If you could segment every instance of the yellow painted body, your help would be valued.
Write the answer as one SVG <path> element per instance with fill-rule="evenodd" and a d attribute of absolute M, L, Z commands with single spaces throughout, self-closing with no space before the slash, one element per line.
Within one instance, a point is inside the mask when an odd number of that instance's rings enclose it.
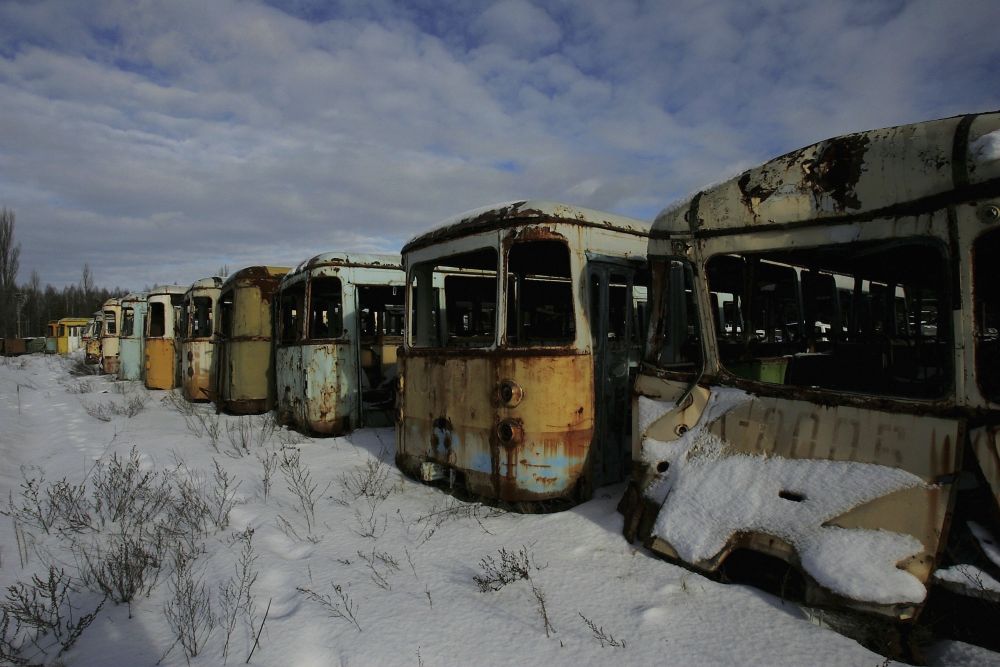
<path fill-rule="evenodd" d="M 145 341 L 144 349 L 145 359 L 145 386 L 150 389 L 158 389 L 169 390 L 177 387 L 177 350 L 178 340 L 171 338 L 152 338 Z"/>
<path fill-rule="evenodd" d="M 56 350 L 58 354 L 66 355 L 81 348 L 81 338 L 83 329 L 88 323 L 88 318 L 63 318 L 58 321 L 57 337 L 56 342 Z"/>
<path fill-rule="evenodd" d="M 274 372 L 272 349 L 272 301 L 280 279 L 289 269 L 285 267 L 259 267 L 249 267 L 231 275 L 224 284 L 220 296 L 220 313 L 217 322 L 217 338 L 213 362 L 216 386 L 215 402 L 220 409 L 237 414 L 257 414 L 270 411 L 275 405 Z"/>
<path fill-rule="evenodd" d="M 585 472 L 594 429 L 593 358 L 585 353 L 522 356 L 478 353 L 467 355 L 406 355 L 401 357 L 405 411 L 398 429 L 397 460 L 402 468 L 418 476 L 421 461 L 435 461 L 461 471 L 465 487 L 475 494 L 510 502 L 543 500 L 571 495 Z M 517 406 L 502 405 L 496 393 L 499 381 L 515 377 L 525 393 Z M 513 447 L 502 446 L 496 432 L 501 420 L 517 420 L 523 427 L 523 439 Z"/>

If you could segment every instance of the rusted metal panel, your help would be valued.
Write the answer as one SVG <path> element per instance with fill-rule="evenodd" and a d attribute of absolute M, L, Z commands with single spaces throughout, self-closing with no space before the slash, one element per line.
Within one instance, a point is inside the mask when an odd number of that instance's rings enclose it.
<path fill-rule="evenodd" d="M 906 620 L 919 614 L 924 597 L 916 592 L 874 599 L 861 591 L 842 590 L 822 576 L 823 553 L 766 525 L 744 525 L 704 553 L 688 544 L 709 534 L 685 535 L 670 531 L 681 517 L 677 491 L 694 473 L 724 475 L 739 465 L 786 466 L 800 471 L 799 486 L 837 503 L 857 495 L 816 527 L 897 540 L 910 545 L 887 573 L 904 572 L 921 585 L 929 585 L 934 568 L 951 554 L 945 552 L 960 484 L 986 483 L 994 500 L 1000 502 L 996 423 L 1000 423 L 998 398 L 983 392 L 982 374 L 995 374 L 997 369 L 975 364 L 975 353 L 990 336 L 973 316 L 987 304 L 977 302 L 971 259 L 978 239 L 995 232 L 997 219 L 988 212 L 1000 199 L 1000 157 L 981 147 L 990 132 L 1000 141 L 1000 114 L 982 114 L 872 131 L 828 140 L 782 156 L 665 210 L 654 223 L 649 257 L 689 264 L 695 279 L 691 296 L 696 309 L 700 366 L 691 372 L 646 364 L 636 383 L 633 434 L 634 479 L 624 500 L 626 537 L 641 537 L 652 549 L 707 571 L 715 570 L 735 549 L 750 549 L 780 558 L 801 569 L 810 581 L 808 597 L 814 602 L 857 608 Z M 942 275 L 933 305 L 951 318 L 937 320 L 933 340 L 947 345 L 944 383 L 926 395 L 871 388 L 840 390 L 825 377 L 796 386 L 783 371 L 772 377 L 747 375 L 720 361 L 728 335 L 717 322 L 720 295 L 708 289 L 713 257 L 803 257 L 887 247 L 905 246 L 934 248 L 939 266 L 892 267 L 903 276 Z M 912 351 L 914 342 L 894 340 L 896 326 L 923 329 L 919 307 L 864 342 L 843 348 L 863 352 L 881 342 L 874 359 L 888 369 L 895 355 Z M 864 465 L 871 477 L 815 489 L 830 464 L 854 471 Z M 810 500 L 794 489 L 774 489 L 774 503 L 787 502 L 789 514 Z M 784 362 L 821 362 L 838 348 L 785 354 Z M 742 390 L 746 396 L 723 412 L 712 413 L 714 401 Z M 901 487 L 877 492 L 877 477 L 916 480 Z M 692 449 L 695 429 L 710 444 L 711 458 Z M 841 559 L 857 559 L 859 552 L 845 547 Z M 750 330 L 746 345 L 768 332 Z M 760 491 L 742 479 L 747 494 Z M 667 298 L 662 294 L 651 294 L 651 302 Z M 913 373 L 916 382 L 929 376 Z"/>
<path fill-rule="evenodd" d="M 256 414 L 269 411 L 274 405 L 274 372 L 271 341 L 272 335 L 272 301 L 281 278 L 289 269 L 285 267 L 254 266 L 245 268 L 230 275 L 222 285 L 220 295 L 220 315 L 216 321 L 216 343 L 213 353 L 213 364 L 216 388 L 213 399 L 219 409 L 236 414 Z"/>
<path fill-rule="evenodd" d="M 405 355 L 402 423 L 398 426 L 401 435 L 397 463 L 412 475 L 419 476 L 420 464 L 430 460 L 456 470 L 464 478 L 464 486 L 474 494 L 508 502 L 535 501 L 572 496 L 584 476 L 593 434 L 593 361 L 588 354 L 570 354 L 521 357 L 493 354 L 442 357 L 430 354 Z M 500 398 L 500 383 L 515 377 L 522 397 L 514 406 Z M 499 430 L 504 424 L 512 429 L 514 437 L 504 444 Z"/>
<path fill-rule="evenodd" d="M 91 334 L 85 345 L 85 362 L 91 364 L 96 364 L 100 361 L 101 353 L 101 338 L 103 331 L 104 318 L 103 311 L 98 311 L 93 314 L 94 323 L 91 330 Z"/>
<path fill-rule="evenodd" d="M 6 338 L 2 340 L 3 346 L 3 356 L 18 356 L 28 353 L 28 347 L 26 343 L 26 339 L 20 338 Z"/>
<path fill-rule="evenodd" d="M 940 209 L 955 202 L 995 193 L 1000 177 L 1000 163 L 978 148 L 975 141 L 998 129 L 997 113 L 964 116 L 862 132 L 829 139 L 783 155 L 664 210 L 656 220 L 652 233 L 654 239 L 688 235 L 708 236 L 841 223 L 850 220 L 894 219 Z"/>

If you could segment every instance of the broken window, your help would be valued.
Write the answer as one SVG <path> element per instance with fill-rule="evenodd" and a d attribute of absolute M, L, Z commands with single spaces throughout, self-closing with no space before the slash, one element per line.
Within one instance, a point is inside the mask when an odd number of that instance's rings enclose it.
<path fill-rule="evenodd" d="M 218 304 L 220 321 L 219 324 L 219 332 L 224 337 L 231 337 L 233 334 L 234 325 L 233 321 L 234 317 L 234 292 L 230 291 L 220 295 Z"/>
<path fill-rule="evenodd" d="M 132 337 L 134 334 L 134 309 L 130 307 L 124 307 L 122 310 L 122 337 Z"/>
<path fill-rule="evenodd" d="M 896 241 L 717 256 L 708 261 L 706 271 L 721 365 L 735 375 L 763 382 L 910 397 L 938 397 L 950 386 L 950 333 L 938 305 L 946 303 L 947 267 L 941 249 L 924 241 Z"/>
<path fill-rule="evenodd" d="M 147 318 L 148 319 L 147 332 L 147 336 L 152 338 L 165 336 L 166 330 L 165 304 L 159 301 L 149 302 Z"/>
<path fill-rule="evenodd" d="M 494 248 L 485 248 L 480 250 L 464 253 L 414 267 L 411 282 L 414 294 L 413 333 L 412 344 L 416 347 L 489 347 L 495 342 L 498 254 Z M 435 288 L 433 275 L 443 282 L 444 330 L 438 325 L 439 293 Z"/>
<path fill-rule="evenodd" d="M 564 344 L 575 341 L 575 326 L 569 250 L 565 242 L 554 240 L 514 243 L 508 253 L 507 280 L 507 319 L 506 344 L 512 346 Z M 626 287 L 620 286 L 620 303 L 624 329 Z"/>
<path fill-rule="evenodd" d="M 189 315 L 190 330 L 187 337 L 194 338 L 206 338 L 212 336 L 213 326 L 213 305 L 211 297 L 193 297 L 191 305 L 191 309 Z"/>
<path fill-rule="evenodd" d="M 342 287 L 340 279 L 335 277 L 320 277 L 312 280 L 311 286 L 309 338 L 314 339 L 323 339 L 338 338 L 343 335 L 343 308 Z"/>
<path fill-rule="evenodd" d="M 402 317 L 404 298 L 404 289 L 400 286 L 378 286 L 362 285 L 357 287 L 358 293 L 358 311 L 360 330 L 362 339 L 376 337 L 382 335 L 402 335 Z"/>
<path fill-rule="evenodd" d="M 662 257 L 651 259 L 652 279 L 652 295 L 659 295 L 652 303 L 649 345 L 647 351 L 647 360 L 666 370 L 688 372 L 701 368 L 702 359 L 699 323 L 693 289 L 693 275 L 690 265 L 685 261 Z"/>
<path fill-rule="evenodd" d="M 278 334 L 279 342 L 283 344 L 294 343 L 302 339 L 304 332 L 304 307 L 306 282 L 302 280 L 281 290 L 279 298 L 279 330 Z"/>
<path fill-rule="evenodd" d="M 115 312 L 111 310 L 107 310 L 105 313 L 105 333 L 110 336 L 114 336 L 117 332 Z"/>
<path fill-rule="evenodd" d="M 988 400 L 1000 403 L 1000 287 L 995 277 L 995 269 L 1000 261 L 1000 231 L 994 231 L 978 237 L 973 250 L 973 279 L 975 314 L 976 374 L 981 391 Z"/>

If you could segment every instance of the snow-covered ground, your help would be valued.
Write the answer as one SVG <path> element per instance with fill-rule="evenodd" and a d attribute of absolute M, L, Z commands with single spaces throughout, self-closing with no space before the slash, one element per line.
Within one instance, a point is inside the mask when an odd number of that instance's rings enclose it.
<path fill-rule="evenodd" d="M 0 503 L 8 516 L 0 516 L 0 586 L 30 585 L 33 573 L 46 578 L 51 564 L 73 579 L 61 610 L 64 621 L 72 604 L 74 621 L 101 602 L 99 580 L 122 571 L 107 563 L 130 544 L 121 535 L 140 536 L 149 559 L 133 556 L 132 580 L 144 581 L 130 605 L 107 600 L 71 648 L 60 656 L 51 634 L 38 640 L 44 654 L 10 624 L 4 637 L 33 661 L 85 665 L 185 665 L 195 644 L 194 665 L 243 664 L 253 648 L 251 664 L 264 665 L 645 665 L 881 665 L 884 659 L 845 637 L 811 623 L 798 607 L 751 588 L 720 584 L 664 562 L 621 538 L 621 517 L 614 509 L 623 488 L 601 489 L 593 501 L 557 515 L 517 515 L 463 502 L 403 477 L 392 464 L 394 440 L 392 429 L 365 429 L 339 439 L 310 439 L 284 429 L 266 430 L 263 418 L 218 417 L 218 433 L 213 446 L 214 411 L 203 405 L 187 417 L 177 397 L 100 377 L 72 377 L 69 359 L 35 356 L 0 360 Z M 119 476 L 128 476 L 130 460 L 139 462 L 133 480 L 151 472 L 146 491 L 122 504 L 126 517 L 114 515 L 112 488 L 97 508 L 92 490 L 119 465 Z M 1000 654 L 949 641 L 933 647 L 933 664 L 998 664 Z M 88 514 L 51 510 L 46 491 L 65 478 L 59 499 L 72 495 L 73 485 L 88 484 L 79 506 Z M 503 570 L 501 548 L 511 557 L 506 571 L 527 574 L 506 584 L 490 577 L 484 559 Z M 38 503 L 25 498 L 24 481 L 42 478 Z M 188 651 L 177 639 L 176 627 L 189 627 Z M 148 508 L 148 517 L 135 519 L 139 507 Z M 246 585 L 240 593 L 240 559 Z M 237 452 L 247 438 L 250 452 Z"/>

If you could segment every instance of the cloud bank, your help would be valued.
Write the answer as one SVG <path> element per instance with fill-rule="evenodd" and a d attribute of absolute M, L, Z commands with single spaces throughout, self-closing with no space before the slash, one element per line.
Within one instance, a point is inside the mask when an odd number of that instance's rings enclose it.
<path fill-rule="evenodd" d="M 1000 45 L 995 38 L 997 11 L 993 1 L 942 3 L 933 0 L 818 3 L 784 2 L 591 2 L 507 0 L 461 3 L 458 9 L 427 0 L 399 2 L 107 1 L 46 0 L 0 3 L 0 204 L 16 210 L 24 280 L 33 268 L 54 285 L 75 282 L 87 261 L 101 284 L 135 288 L 160 282 L 190 283 L 224 265 L 293 264 L 324 250 L 396 252 L 407 238 L 460 211 L 503 200 L 545 197 L 647 219 L 674 199 L 784 151 L 837 134 L 999 107 Z"/>

